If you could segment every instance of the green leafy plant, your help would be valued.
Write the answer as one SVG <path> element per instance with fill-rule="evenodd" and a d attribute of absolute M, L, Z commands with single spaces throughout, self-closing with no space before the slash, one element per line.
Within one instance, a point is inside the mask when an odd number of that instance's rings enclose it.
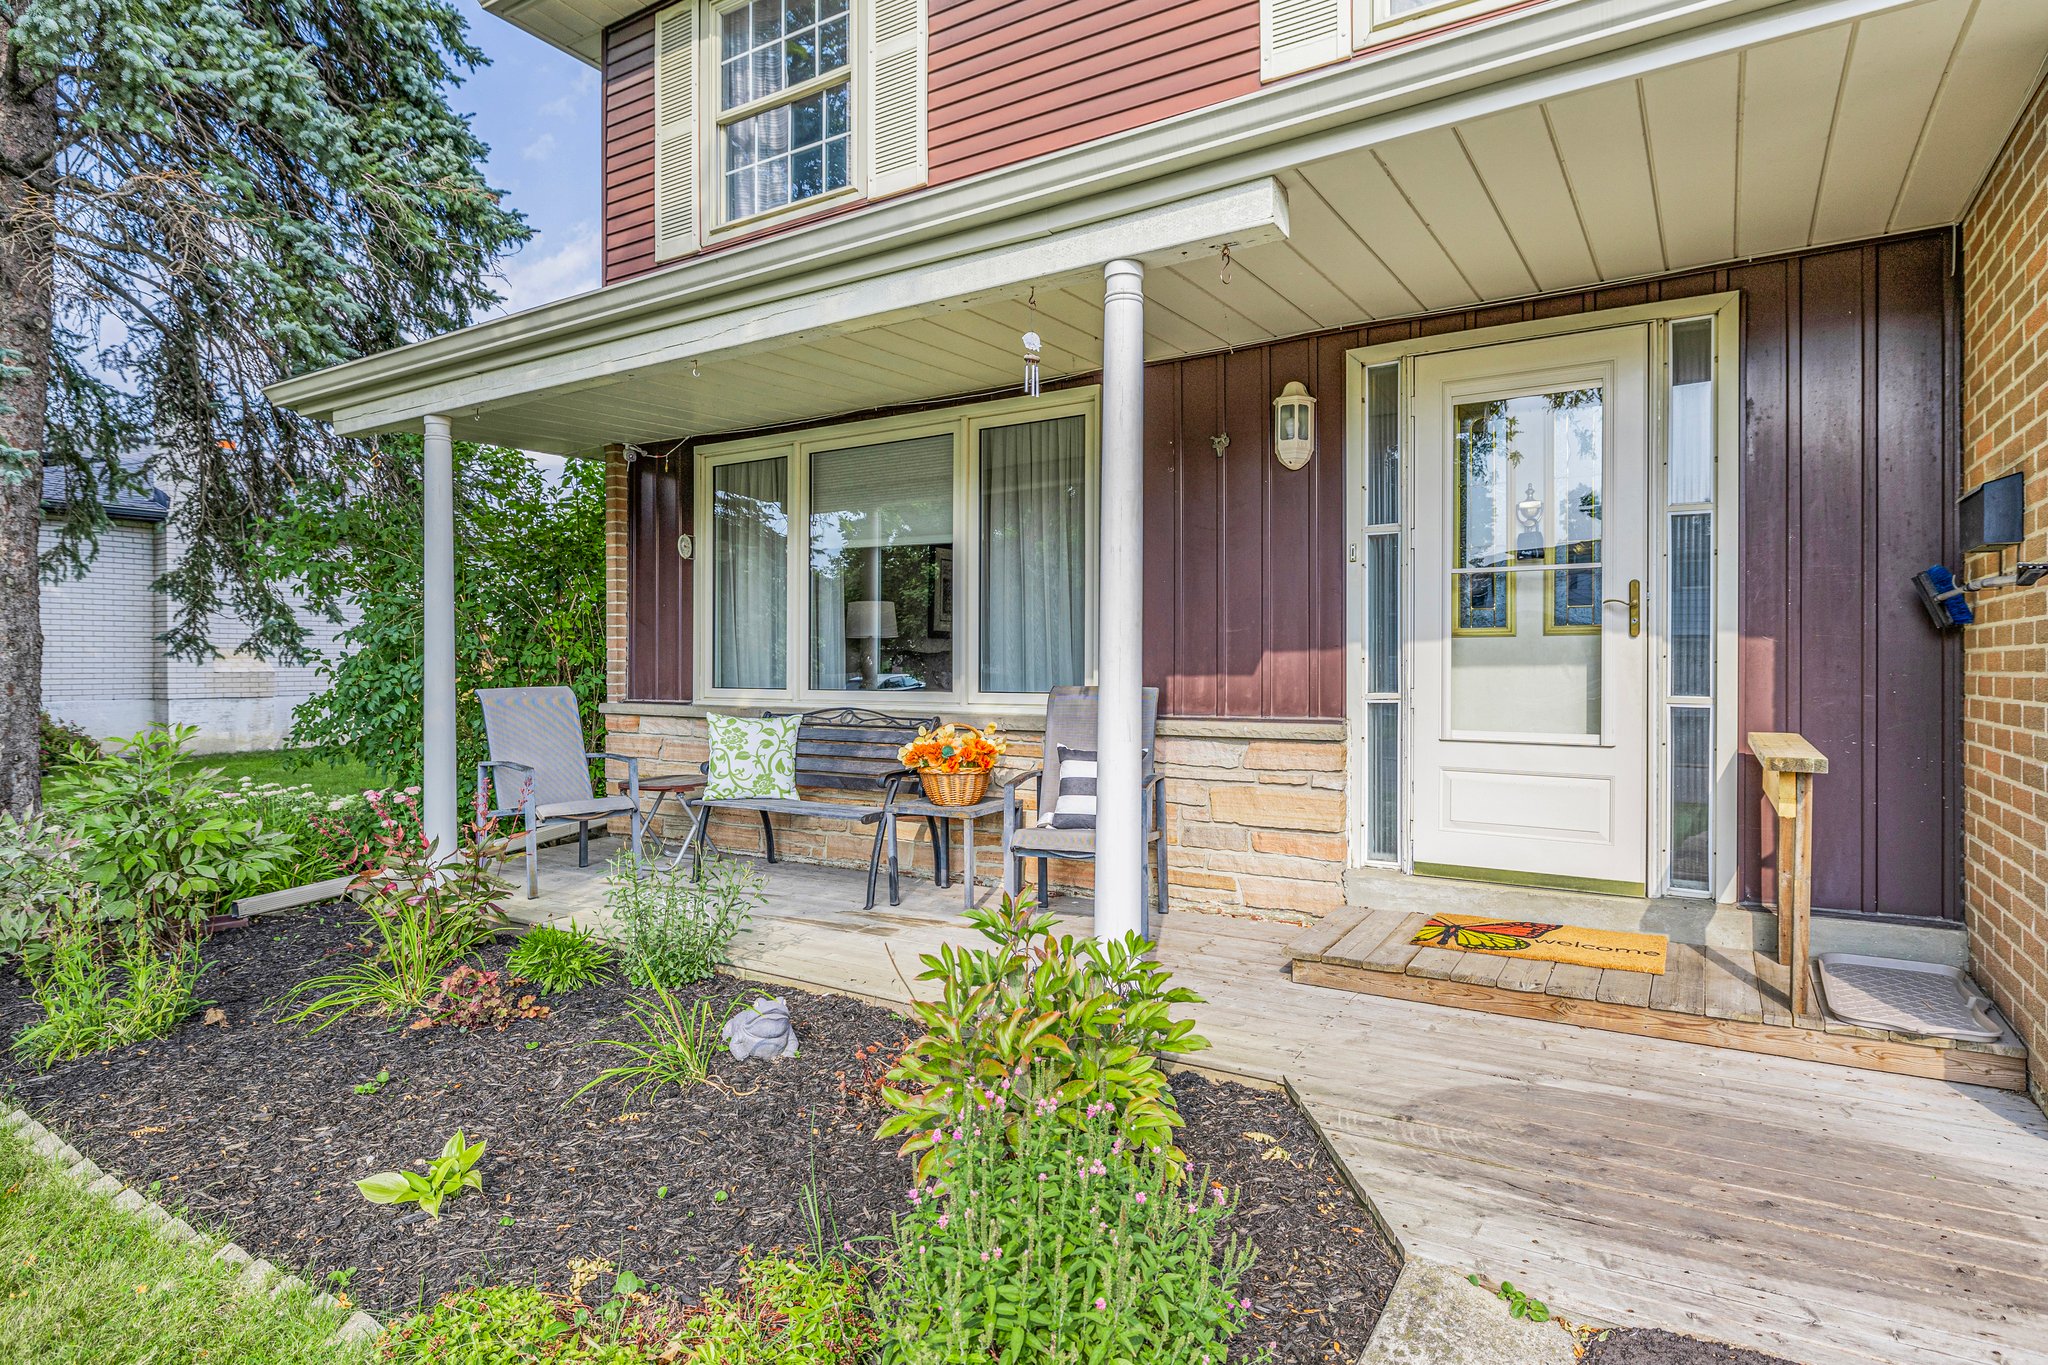
<path fill-rule="evenodd" d="M 392 1078 L 388 1070 L 380 1069 L 373 1077 L 352 1087 L 354 1094 L 365 1096 L 374 1095 L 391 1082 Z"/>
<path fill-rule="evenodd" d="M 995 1359 L 1067 1365 L 1118 1360 L 1170 1365 L 1222 1362 L 1247 1313 L 1232 1292 L 1253 1258 L 1245 1244 L 1221 1234 L 1233 1202 L 1223 1188 L 1185 1179 L 1164 1157 L 1131 1149 L 1113 1121 L 1107 1098 L 1081 1102 L 1033 1085 L 1014 1120 L 990 1110 L 945 1131 L 941 1176 L 911 1189 L 911 1209 L 894 1221 L 894 1253 L 877 1300 L 886 1342 L 879 1358 L 888 1365 L 944 1365 Z"/>
<path fill-rule="evenodd" d="M 1515 1319 L 1543 1323 L 1551 1320 L 1551 1313 L 1546 1303 L 1520 1291 L 1509 1282 L 1503 1281 L 1493 1292 L 1496 1297 L 1509 1305 L 1510 1316 Z M 1487 1287 L 1481 1276 L 1475 1273 L 1467 1276 L 1469 1283 L 1482 1288 Z"/>
<path fill-rule="evenodd" d="M 356 1182 L 364 1197 L 374 1204 L 388 1205 L 415 1202 L 432 1218 L 438 1219 L 443 1202 L 469 1190 L 482 1191 L 482 1177 L 474 1168 L 486 1150 L 487 1140 L 468 1144 L 464 1134 L 459 1128 L 446 1142 L 439 1156 L 429 1163 L 426 1175 L 407 1170 L 381 1172 Z"/>
<path fill-rule="evenodd" d="M 69 761 L 82 749 L 88 753 L 97 753 L 100 744 L 86 731 L 77 725 L 54 718 L 47 711 L 39 712 L 39 770 L 45 777 Z"/>
<path fill-rule="evenodd" d="M 513 946 L 505 966 L 513 975 L 531 982 L 543 995 L 565 994 L 592 984 L 610 974 L 613 952 L 596 939 L 594 932 L 585 927 L 543 925 L 530 930 Z"/>
<path fill-rule="evenodd" d="M 606 907 L 615 925 L 629 977 L 637 984 L 672 990 L 710 976 L 724 957 L 730 941 L 742 929 L 763 899 L 763 879 L 745 863 L 715 856 L 705 859 L 703 880 L 695 880 L 687 867 L 643 866 L 624 851 L 613 862 L 606 892 Z"/>
<path fill-rule="evenodd" d="M 37 813 L 21 819 L 0 811 L 0 960 L 40 961 L 49 952 L 44 938 L 58 905 L 74 896 L 83 878 L 75 861 L 80 842 L 55 822 Z"/>
<path fill-rule="evenodd" d="M 711 1001 L 688 1005 L 664 987 L 652 985 L 650 994 L 630 998 L 626 1013 L 639 1032 L 638 1039 L 604 1039 L 592 1045 L 621 1050 L 630 1059 L 603 1070 L 571 1096 L 572 1101 L 598 1086 L 615 1083 L 627 1085 L 627 1102 L 645 1091 L 671 1084 L 687 1088 L 705 1081 L 719 1041 L 721 1022 Z"/>
<path fill-rule="evenodd" d="M 27 968 L 43 1018 L 23 1028 L 12 1041 L 14 1051 L 45 1068 L 96 1052 L 162 1037 L 203 1003 L 195 995 L 203 966 L 196 943 L 161 952 L 140 933 L 105 940 L 98 934 L 91 887 L 61 905 L 50 937 L 48 954 Z"/>
<path fill-rule="evenodd" d="M 934 1135 L 969 1114 L 992 1110 L 1013 1119 L 1022 1113 L 1024 1076 L 1055 1096 L 1063 1121 L 1078 1122 L 1072 1099 L 1099 1095 L 1131 1149 L 1160 1152 L 1173 1164 L 1186 1159 L 1172 1140 L 1181 1120 L 1155 1052 L 1189 1053 L 1208 1046 L 1189 1021 L 1171 1018 L 1171 1006 L 1200 1003 L 1193 991 L 1169 985 L 1170 972 L 1145 957 L 1152 946 L 1135 934 L 1107 944 L 1055 935 L 1056 917 L 1035 912 L 1031 898 L 1005 896 L 998 908 L 971 910 L 966 917 L 994 947 L 968 950 L 946 944 L 937 955 L 924 955 L 919 979 L 942 983 L 942 998 L 912 1005 L 926 1032 L 899 1057 L 882 1098 L 897 1111 L 882 1124 L 880 1136 L 906 1135 L 901 1152 L 918 1155 L 920 1177 L 931 1175 L 936 1156 Z"/>
<path fill-rule="evenodd" d="M 437 860 L 425 840 L 413 836 L 394 818 L 381 836 L 382 854 L 377 868 L 358 877 L 355 886 L 364 893 L 364 957 L 344 968 L 302 982 L 286 995 L 287 1023 L 318 1017 L 315 1033 L 356 1012 L 391 1015 L 418 1012 L 458 960 L 491 938 L 506 921 L 501 901 L 503 888 L 490 873 L 482 850 L 493 833 L 493 823 L 480 817 L 469 829 L 459 857 Z"/>
<path fill-rule="evenodd" d="M 254 816 L 223 803 L 213 769 L 190 770 L 182 761 L 194 728 L 157 726 L 95 754 L 82 749 L 53 775 L 46 791 L 47 811 L 81 841 L 77 859 L 81 875 L 96 884 L 110 913 L 167 942 L 182 944 L 221 903 L 260 890 L 289 863 L 294 853 L 288 837 Z"/>

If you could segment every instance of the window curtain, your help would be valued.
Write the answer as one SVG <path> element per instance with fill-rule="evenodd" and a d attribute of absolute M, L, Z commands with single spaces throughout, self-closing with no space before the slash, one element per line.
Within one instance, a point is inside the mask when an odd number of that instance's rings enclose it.
<path fill-rule="evenodd" d="M 780 689 L 786 685 L 787 612 L 787 459 L 776 458 L 715 466 L 712 476 L 714 523 L 714 585 L 713 674 L 716 687 Z"/>
<path fill-rule="evenodd" d="M 982 588 L 981 687 L 988 692 L 1039 693 L 1055 685 L 1083 683 L 1085 666 L 1086 511 L 1084 422 L 1079 416 L 984 429 L 980 433 Z"/>

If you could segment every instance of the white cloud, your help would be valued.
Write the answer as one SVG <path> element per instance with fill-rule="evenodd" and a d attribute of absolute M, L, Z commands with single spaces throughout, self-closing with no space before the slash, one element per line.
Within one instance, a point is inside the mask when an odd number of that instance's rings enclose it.
<path fill-rule="evenodd" d="M 566 237 L 551 245 L 545 236 L 537 238 L 501 267 L 498 290 L 506 297 L 492 315 L 511 313 L 598 288 L 600 281 L 601 242 L 594 225 L 586 219 L 575 224 Z"/>
<path fill-rule="evenodd" d="M 596 89 L 597 79 L 595 70 L 581 66 L 561 94 L 539 106 L 537 112 L 541 117 L 559 119 L 582 113 Z"/>
<path fill-rule="evenodd" d="M 521 149 L 521 157 L 530 162 L 539 162 L 548 160 L 553 156 L 559 144 L 554 134 L 550 132 L 544 132 Z"/>

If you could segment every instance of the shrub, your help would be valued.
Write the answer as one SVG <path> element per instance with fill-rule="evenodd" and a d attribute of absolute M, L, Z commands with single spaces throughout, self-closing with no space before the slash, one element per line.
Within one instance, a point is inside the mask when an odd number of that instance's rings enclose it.
<path fill-rule="evenodd" d="M 515 976 L 530 981 L 543 995 L 565 994 L 594 983 L 609 975 L 613 954 L 589 929 L 578 926 L 542 926 L 532 929 L 516 943 L 508 957 L 506 967 Z"/>
<path fill-rule="evenodd" d="M 71 897 L 83 879 L 75 860 L 79 842 L 51 820 L 39 814 L 21 818 L 0 811 L 0 960 L 40 961 L 47 953 L 44 937 L 58 903 Z"/>
<path fill-rule="evenodd" d="M 723 958 L 732 938 L 744 927 L 763 898 L 761 877 L 740 861 L 713 856 L 705 860 L 703 879 L 697 882 L 684 867 L 641 866 L 627 851 L 613 860 L 605 904 L 616 925 L 627 972 L 635 984 L 672 989 L 709 977 Z"/>
<path fill-rule="evenodd" d="M 285 1017 L 285 1023 L 319 1017 L 312 1031 L 317 1033 L 358 1010 L 379 1015 L 405 1015 L 419 1010 L 442 981 L 449 968 L 473 946 L 473 940 L 438 919 L 430 903 L 398 905 L 391 913 L 371 913 L 364 922 L 366 957 L 338 970 L 299 983 L 286 997 L 287 1007 L 309 996 L 313 998 Z"/>
<path fill-rule="evenodd" d="M 1026 1073 L 1063 1102 L 1057 1111 L 1066 1122 L 1078 1121 L 1071 1101 L 1085 1094 L 1103 1098 L 1130 1147 L 1159 1149 L 1171 1163 L 1185 1159 L 1171 1139 L 1180 1121 L 1170 1088 L 1152 1053 L 1166 1049 L 1185 1054 L 1208 1046 L 1189 1021 L 1170 1018 L 1170 1006 L 1200 1002 L 1192 991 L 1167 985 L 1171 973 L 1144 957 L 1152 946 L 1134 934 L 1110 944 L 1054 936 L 1055 916 L 1034 913 L 1031 897 L 1004 897 L 999 908 L 969 911 L 967 918 L 995 947 L 963 950 L 946 944 L 937 955 L 924 955 L 920 979 L 944 984 L 940 1000 L 913 1003 L 914 1014 L 927 1031 L 898 1060 L 883 1098 L 898 1111 L 883 1123 L 879 1136 L 908 1135 L 900 1151 L 919 1154 L 920 1177 L 933 1170 L 932 1136 L 987 1100 L 1013 1115 L 1020 1113 L 1024 1098 L 1017 1084 Z"/>
<path fill-rule="evenodd" d="M 39 772 L 46 776 L 71 760 L 81 748 L 90 753 L 98 753 L 100 745 L 83 727 L 56 719 L 45 711 L 39 713 Z"/>
<path fill-rule="evenodd" d="M 367 790 L 359 793 L 330 797 L 305 816 L 310 850 L 315 857 L 335 868 L 335 873 L 365 871 L 378 867 L 386 839 L 417 842 L 423 834 L 417 787 L 389 791 Z"/>
<path fill-rule="evenodd" d="M 1218 1251 L 1218 1235 L 1231 1203 L 1224 1190 L 1182 1180 L 1161 1154 L 1129 1148 L 1100 1100 L 1081 1108 L 1036 1089 L 1008 1133 L 992 1111 L 946 1132 L 944 1172 L 935 1183 L 911 1190 L 912 1209 L 895 1221 L 895 1254 L 882 1293 L 886 1365 L 950 1365 L 995 1359 L 1077 1365 L 1081 1362 L 1142 1361 L 1149 1365 L 1216 1365 L 1247 1315 L 1232 1293 L 1253 1256 L 1234 1236 Z"/>
<path fill-rule="evenodd" d="M 288 865 L 293 853 L 287 838 L 257 818 L 223 803 L 211 768 L 188 772 L 179 767 L 193 728 L 156 726 L 95 755 L 82 750 L 52 778 L 45 799 L 50 814 L 81 840 L 78 861 L 82 876 L 96 883 L 109 912 L 172 944 L 183 942 L 222 901 L 257 892 Z"/>
<path fill-rule="evenodd" d="M 599 1086 L 611 1082 L 628 1083 L 628 1100 L 644 1091 L 671 1084 L 688 1088 L 705 1080 L 720 1039 L 714 1005 L 708 999 L 690 1007 L 666 989 L 655 984 L 652 995 L 631 998 L 626 1011 L 639 1032 L 639 1039 L 604 1039 L 592 1045 L 621 1049 L 631 1059 L 606 1069 L 576 1092 L 572 1100 Z"/>
<path fill-rule="evenodd" d="M 141 931 L 118 940 L 118 949 L 110 952 L 96 932 L 92 889 L 86 888 L 61 905 L 55 916 L 47 957 L 27 968 L 44 1019 L 23 1028 L 13 1040 L 12 1049 L 44 1068 L 96 1052 L 162 1037 L 203 1003 L 195 998 L 196 985 L 203 968 L 196 943 L 161 954 Z"/>

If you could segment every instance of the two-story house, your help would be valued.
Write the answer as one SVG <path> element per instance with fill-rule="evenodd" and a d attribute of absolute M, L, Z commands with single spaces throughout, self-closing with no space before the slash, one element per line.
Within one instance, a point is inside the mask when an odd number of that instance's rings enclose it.
<path fill-rule="evenodd" d="M 1103 693 L 1103 884 L 1134 887 L 1143 841 L 1110 812 L 1135 794 L 1138 689 L 1160 688 L 1175 903 L 1308 918 L 1447 878 L 1736 907 L 1774 902 L 1775 827 L 1745 736 L 1796 730 L 1829 756 L 1814 829 L 1814 902 L 1869 923 L 1971 924 L 1974 966 L 2048 1070 L 2048 980 L 2043 979 L 2042 589 L 1985 590 L 1970 634 L 1936 629 L 1911 580 L 1937 563 L 1968 575 L 1956 498 L 1992 475 L 2028 471 L 2027 559 L 2045 556 L 2048 6 L 2036 0 L 1071 0 L 494 0 L 486 9 L 594 65 L 603 75 L 604 287 L 276 386 L 276 400 L 356 434 L 423 429 L 444 471 L 451 436 L 608 462 L 613 743 L 682 765 L 701 757 L 706 710 L 858 704 L 1032 727 L 1050 685 L 1097 681 Z M 429 694 L 452 706 L 446 656 L 429 657 Z M 1129 895 L 1103 895 L 1104 924 L 1135 923 Z M 452 750 L 435 801 L 452 823 Z"/>

